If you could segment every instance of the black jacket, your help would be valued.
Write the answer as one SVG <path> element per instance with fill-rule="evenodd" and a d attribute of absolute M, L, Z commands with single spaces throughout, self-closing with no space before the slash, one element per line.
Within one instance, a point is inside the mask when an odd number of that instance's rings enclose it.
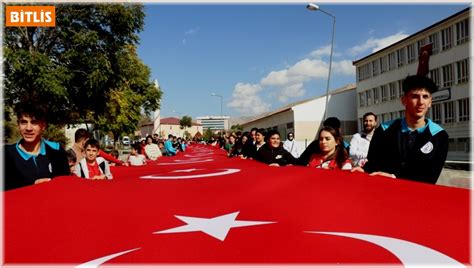
<path fill-rule="evenodd" d="M 267 143 L 258 150 L 255 155 L 255 160 L 268 164 L 276 163 L 280 165 L 280 166 L 284 166 L 290 164 L 295 164 L 296 160 L 292 155 L 281 146 L 277 148 L 270 148 L 269 144 Z"/>
<path fill-rule="evenodd" d="M 446 160 L 448 149 L 448 133 L 438 125 L 430 120 L 427 120 L 427 124 L 423 131 L 417 134 L 412 149 L 408 149 L 405 141 L 409 132 L 402 133 L 403 124 L 401 119 L 397 119 L 380 125 L 375 131 L 370 144 L 368 155 L 368 161 L 364 166 L 365 172 L 372 172 L 381 171 L 394 174 L 398 178 L 403 178 L 411 180 L 429 183 L 436 183 Z"/>
<path fill-rule="evenodd" d="M 9 190 L 30 185 L 33 185 L 36 180 L 42 178 L 52 178 L 64 175 L 69 175 L 70 171 L 66 153 L 62 147 L 57 143 L 47 141 L 43 140 L 45 154 L 39 154 L 34 160 L 32 156 L 27 160 L 24 159 L 17 149 L 17 144 L 6 145 L 4 148 L 5 152 L 4 159 L 5 166 L 4 189 Z"/>

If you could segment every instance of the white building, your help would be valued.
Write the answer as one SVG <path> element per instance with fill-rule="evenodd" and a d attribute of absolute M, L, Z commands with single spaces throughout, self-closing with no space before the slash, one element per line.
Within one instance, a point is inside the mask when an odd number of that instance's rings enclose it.
<path fill-rule="evenodd" d="M 242 124 L 244 131 L 250 131 L 252 127 L 263 128 L 269 130 L 273 129 L 279 131 L 282 140 L 285 140 L 288 132 L 293 132 L 300 148 L 305 148 L 315 137 L 324 119 L 324 113 L 326 105 L 326 95 L 289 104 L 285 106 Z M 330 92 L 328 100 L 328 113 L 327 117 L 337 117 L 341 122 L 341 128 L 346 140 L 350 138 L 357 130 L 357 108 L 355 100 L 356 98 L 356 89 L 354 83 Z"/>
<path fill-rule="evenodd" d="M 229 122 L 230 117 L 228 116 L 204 116 L 200 117 L 196 117 L 196 123 L 202 125 L 202 128 L 205 132 L 207 129 L 214 130 L 226 130 L 230 129 Z"/>
<path fill-rule="evenodd" d="M 363 114 L 370 111 L 378 115 L 379 122 L 389 121 L 404 116 L 404 108 L 399 100 L 403 93 L 401 85 L 406 76 L 416 74 L 418 66 L 418 55 L 421 47 L 431 43 L 433 48 L 433 53 L 429 61 L 430 76 L 439 87 L 439 91 L 433 95 L 433 104 L 428 116 L 435 122 L 440 124 L 449 134 L 449 147 L 448 160 L 468 160 L 470 149 L 470 69 L 471 60 L 470 51 L 470 7 L 459 12 L 420 31 L 394 44 L 353 62 L 357 70 L 357 114 L 359 129 L 361 129 Z"/>
<path fill-rule="evenodd" d="M 160 123 L 158 129 L 154 129 L 155 122 L 149 121 L 143 123 L 140 127 L 141 133 L 141 137 L 145 137 L 152 134 L 157 133 L 160 138 L 167 138 L 169 134 L 178 137 L 185 137 L 185 130 L 193 137 L 199 132 L 201 134 L 203 133 L 203 129 L 202 125 L 196 122 L 192 121 L 191 127 L 181 128 L 180 122 L 179 118 L 172 117 L 160 118 Z"/>

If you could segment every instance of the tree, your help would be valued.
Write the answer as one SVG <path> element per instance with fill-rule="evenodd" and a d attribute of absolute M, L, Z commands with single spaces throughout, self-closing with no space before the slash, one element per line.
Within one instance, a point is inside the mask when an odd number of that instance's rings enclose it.
<path fill-rule="evenodd" d="M 191 133 L 186 130 L 187 131 L 184 131 L 183 135 L 185 139 L 191 139 L 192 137 Z"/>
<path fill-rule="evenodd" d="M 232 131 L 230 132 L 243 131 L 243 127 L 239 124 L 235 125 L 232 125 L 230 129 Z"/>
<path fill-rule="evenodd" d="M 4 103 L 7 109 L 26 98 L 33 98 L 49 107 L 49 123 L 61 125 L 68 123 L 94 123 L 103 130 L 119 134 L 132 132 L 135 128 L 141 112 L 149 113 L 159 108 L 159 101 L 161 97 L 161 90 L 155 88 L 150 81 L 150 70 L 137 56 L 136 49 L 139 39 L 138 34 L 143 28 L 145 15 L 143 6 L 138 4 L 90 4 L 82 5 L 56 4 L 56 28 L 46 28 L 4 27 L 5 80 Z"/>
<path fill-rule="evenodd" d="M 191 127 L 192 125 L 192 118 L 189 116 L 183 116 L 180 120 L 180 125 L 181 129 L 186 129 L 187 127 Z"/>
<path fill-rule="evenodd" d="M 211 129 L 209 128 L 207 128 L 204 133 L 203 135 L 203 139 L 207 141 L 209 141 L 214 134 L 213 133 Z"/>

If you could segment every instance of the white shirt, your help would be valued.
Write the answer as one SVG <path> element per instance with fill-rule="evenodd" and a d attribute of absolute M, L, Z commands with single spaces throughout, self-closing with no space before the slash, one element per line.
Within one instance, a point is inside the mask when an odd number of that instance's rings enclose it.
<path fill-rule="evenodd" d="M 297 144 L 294 139 L 290 141 L 288 139 L 284 141 L 283 146 L 284 149 L 293 155 L 293 157 L 298 158 L 299 156 L 299 150 Z"/>
<path fill-rule="evenodd" d="M 367 156 L 369 149 L 370 143 L 373 133 L 371 134 L 366 134 L 363 132 L 358 133 L 354 134 L 350 142 L 350 148 L 349 155 L 352 160 L 353 165 L 356 167 L 356 166 L 360 166 L 362 167 L 367 161 Z"/>
<path fill-rule="evenodd" d="M 145 156 L 141 154 L 137 154 L 139 155 L 130 155 L 128 160 L 131 166 L 140 166 L 145 164 L 146 162 Z"/>

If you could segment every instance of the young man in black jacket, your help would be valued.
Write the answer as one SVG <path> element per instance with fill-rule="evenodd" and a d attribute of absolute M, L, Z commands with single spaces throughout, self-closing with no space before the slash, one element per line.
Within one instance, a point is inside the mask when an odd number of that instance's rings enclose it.
<path fill-rule="evenodd" d="M 401 178 L 428 183 L 436 183 L 444 165 L 447 156 L 448 148 L 448 134 L 443 128 L 425 117 L 428 110 L 432 102 L 432 98 L 431 94 L 438 89 L 432 80 L 422 75 L 413 75 L 406 78 L 403 83 L 404 96 L 401 97 L 401 101 L 405 108 L 405 117 L 403 118 L 383 123 L 376 129 L 370 144 L 368 155 L 368 162 L 363 166 L 363 171 L 371 173 L 373 175 L 380 175 L 395 178 Z M 362 171 L 361 167 L 352 170 Z"/>
<path fill-rule="evenodd" d="M 297 161 L 289 152 L 285 150 L 281 144 L 281 141 L 279 132 L 275 130 L 272 130 L 267 133 L 267 142 L 257 151 L 255 156 L 255 160 L 268 164 L 271 166 L 283 166 L 293 164 Z"/>
<path fill-rule="evenodd" d="M 20 134 L 22 137 L 17 143 L 5 146 L 5 166 L 4 189 L 9 190 L 30 185 L 46 182 L 57 176 L 66 175 L 70 174 L 67 155 L 65 151 L 58 143 L 49 141 L 42 138 L 42 134 L 46 127 L 46 109 L 33 103 L 22 103 L 16 109 L 18 126 Z"/>

